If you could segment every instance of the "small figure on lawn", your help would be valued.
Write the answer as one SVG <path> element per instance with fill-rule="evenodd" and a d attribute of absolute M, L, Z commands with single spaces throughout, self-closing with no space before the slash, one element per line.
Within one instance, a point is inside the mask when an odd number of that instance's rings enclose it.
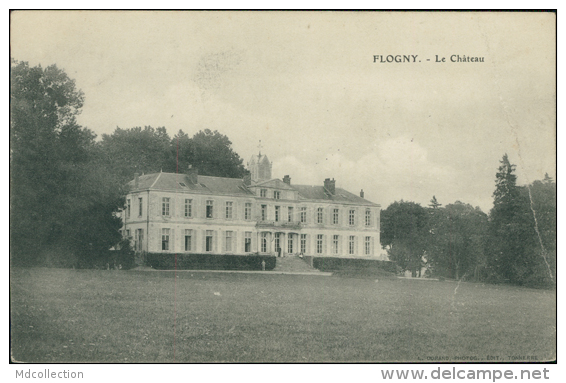
<path fill-rule="evenodd" d="M 262 266 L 262 271 L 266 271 L 265 270 L 266 263 L 265 260 L 262 260 L 262 264 L 261 262 Z"/>

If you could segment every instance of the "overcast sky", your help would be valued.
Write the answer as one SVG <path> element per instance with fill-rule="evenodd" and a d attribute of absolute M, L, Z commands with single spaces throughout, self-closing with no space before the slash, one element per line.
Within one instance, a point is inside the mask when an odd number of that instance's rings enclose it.
<path fill-rule="evenodd" d="M 204 128 L 220 131 L 231 139 L 235 151 L 247 162 L 262 140 L 263 152 L 273 163 L 273 176 L 280 178 L 289 173 L 293 183 L 322 185 L 324 178 L 336 178 L 336 185 L 357 194 L 363 187 L 367 199 L 386 207 L 394 201 L 403 199 L 427 205 L 434 194 L 442 205 L 459 200 L 482 208 L 487 213 L 492 206 L 495 175 L 504 152 L 516 166 L 520 184 L 542 179 L 546 171 L 555 178 L 555 15 L 538 13 L 431 13 L 159 12 L 13 12 L 11 27 L 11 54 L 14 59 L 44 66 L 55 64 L 67 73 L 85 94 L 85 103 L 78 122 L 99 135 L 112 133 L 116 127 L 165 126 L 171 137 L 180 129 L 191 135 Z M 415 63 L 374 63 L 374 55 L 417 55 Z M 484 63 L 450 63 L 451 55 L 483 57 Z M 436 55 L 447 58 L 445 63 L 436 63 Z"/>

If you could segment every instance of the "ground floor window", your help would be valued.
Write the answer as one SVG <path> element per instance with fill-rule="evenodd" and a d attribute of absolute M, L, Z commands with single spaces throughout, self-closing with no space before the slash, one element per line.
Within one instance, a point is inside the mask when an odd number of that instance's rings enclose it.
<path fill-rule="evenodd" d="M 163 228 L 162 231 L 162 250 L 165 251 L 169 250 L 170 231 L 170 229 L 168 228 Z"/>
<path fill-rule="evenodd" d="M 280 256 L 281 250 L 281 234 L 279 233 L 275 233 L 275 240 L 274 238 L 275 246 L 275 252 L 277 252 Z"/>
<path fill-rule="evenodd" d="M 244 249 L 245 252 L 247 253 L 251 252 L 252 234 L 252 232 L 245 232 Z"/>
<path fill-rule="evenodd" d="M 349 236 L 349 246 L 348 244 L 349 254 L 351 255 L 355 254 L 355 236 Z"/>
<path fill-rule="evenodd" d="M 210 252 L 214 251 L 213 250 L 213 231 L 211 230 L 206 230 L 205 247 L 205 251 Z"/>
<path fill-rule="evenodd" d="M 371 238 L 370 236 L 366 236 L 365 239 L 365 255 L 370 255 L 371 253 Z"/>
<path fill-rule="evenodd" d="M 225 240 L 226 248 L 226 252 L 232 252 L 232 238 L 233 232 L 231 231 L 226 231 L 226 242 Z"/>
<path fill-rule="evenodd" d="M 333 254 L 339 254 L 339 235 L 333 235 L 333 246 L 332 251 L 333 249 Z"/>
<path fill-rule="evenodd" d="M 143 229 L 137 229 L 136 234 L 136 239 L 135 250 L 138 251 L 142 251 L 143 245 Z"/>
<path fill-rule="evenodd" d="M 316 250 L 317 254 L 322 254 L 323 252 L 323 240 L 324 236 L 322 234 L 318 234 L 317 237 Z"/>
<path fill-rule="evenodd" d="M 291 235 L 288 235 L 288 253 L 291 254 L 293 253 L 293 239 Z"/>
<path fill-rule="evenodd" d="M 266 251 L 267 253 L 267 233 L 261 233 L 261 252 L 265 253 Z"/>
<path fill-rule="evenodd" d="M 191 251 L 192 249 L 192 230 L 190 229 L 186 229 L 185 232 L 185 251 Z"/>
<path fill-rule="evenodd" d="M 302 254 L 304 254 L 306 253 L 307 243 L 307 234 L 301 234 L 300 237 L 300 250 Z"/>

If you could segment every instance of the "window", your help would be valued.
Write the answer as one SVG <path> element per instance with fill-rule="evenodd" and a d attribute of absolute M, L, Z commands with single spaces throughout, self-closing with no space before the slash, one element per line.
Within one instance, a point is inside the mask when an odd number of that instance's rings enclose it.
<path fill-rule="evenodd" d="M 261 189 L 260 192 L 260 197 L 266 197 L 267 195 L 267 189 Z"/>
<path fill-rule="evenodd" d="M 348 247 L 349 251 L 348 251 L 350 255 L 356 254 L 355 253 L 355 236 L 349 236 L 349 243 Z"/>
<path fill-rule="evenodd" d="M 232 219 L 233 215 L 233 202 L 229 201 L 227 201 L 226 204 L 226 219 Z"/>
<path fill-rule="evenodd" d="M 300 222 L 302 223 L 306 223 L 307 221 L 307 208 L 305 207 L 301 207 L 300 216 Z"/>
<path fill-rule="evenodd" d="M 261 205 L 261 220 L 264 221 L 267 219 L 267 205 Z"/>
<path fill-rule="evenodd" d="M 322 234 L 318 234 L 317 237 L 316 250 L 317 254 L 322 254 L 323 252 L 323 236 Z"/>
<path fill-rule="evenodd" d="M 211 200 L 207 200 L 206 203 L 206 218 L 213 218 L 213 201 Z"/>
<path fill-rule="evenodd" d="M 305 254 L 306 252 L 307 238 L 307 234 L 301 234 L 300 237 L 300 250 L 302 254 Z"/>
<path fill-rule="evenodd" d="M 131 239 L 131 236 L 130 229 L 126 229 L 128 230 L 125 230 L 126 235 L 126 239 Z"/>
<path fill-rule="evenodd" d="M 244 247 L 244 251 L 247 253 L 251 252 L 252 234 L 252 232 L 245 232 Z"/>
<path fill-rule="evenodd" d="M 191 251 L 192 249 L 192 230 L 190 229 L 185 229 L 185 251 Z"/>
<path fill-rule="evenodd" d="M 262 233 L 261 234 L 261 252 L 266 253 L 267 251 L 267 234 L 268 233 L 264 232 Z"/>
<path fill-rule="evenodd" d="M 293 222 L 293 212 L 294 208 L 290 206 L 288 208 L 288 222 Z"/>
<path fill-rule="evenodd" d="M 279 222 L 280 218 L 280 206 L 275 206 L 275 222 Z"/>
<path fill-rule="evenodd" d="M 170 198 L 166 197 L 163 197 L 162 200 L 162 215 L 165 216 L 169 216 L 170 208 Z"/>
<path fill-rule="evenodd" d="M 333 209 L 333 223 L 334 225 L 338 225 L 339 221 L 339 209 Z"/>
<path fill-rule="evenodd" d="M 273 194 L 274 197 L 273 198 L 278 200 L 279 198 L 280 200 L 280 191 L 274 191 Z"/>
<path fill-rule="evenodd" d="M 184 215 L 187 219 L 188 218 L 192 217 L 192 199 L 185 199 Z"/>
<path fill-rule="evenodd" d="M 321 207 L 317 209 L 317 222 L 318 224 L 322 224 L 323 222 L 323 208 Z"/>
<path fill-rule="evenodd" d="M 354 211 L 353 209 L 349 211 L 349 224 L 350 226 L 354 226 L 355 224 L 355 209 Z"/>
<path fill-rule="evenodd" d="M 252 204 L 250 203 L 245 203 L 245 207 L 244 216 L 245 220 L 250 220 L 252 215 Z"/>
<path fill-rule="evenodd" d="M 365 213 L 365 225 L 367 226 L 371 226 L 371 210 L 369 209 L 367 209 Z"/>
<path fill-rule="evenodd" d="M 143 229 L 137 229 L 136 232 L 136 240 L 134 249 L 137 251 L 142 251 L 143 237 Z"/>
<path fill-rule="evenodd" d="M 169 250 L 170 228 L 163 228 L 162 231 L 162 250 L 165 251 Z"/>
<path fill-rule="evenodd" d="M 205 247 L 205 251 L 208 252 L 212 252 L 213 250 L 213 231 L 211 230 L 206 230 Z"/>
<path fill-rule="evenodd" d="M 127 199 L 126 212 L 126 218 L 130 218 L 131 202 L 131 200 L 129 199 Z"/>
<path fill-rule="evenodd" d="M 232 238 L 233 232 L 231 231 L 226 231 L 226 242 L 225 240 L 226 248 L 226 252 L 232 252 Z"/>
<path fill-rule="evenodd" d="M 333 249 L 333 254 L 339 254 L 339 235 L 333 235 L 333 246 L 332 251 Z"/>
<path fill-rule="evenodd" d="M 365 255 L 370 255 L 371 253 L 371 238 L 370 236 L 366 236 L 365 239 Z"/>
<path fill-rule="evenodd" d="M 293 237 L 290 235 L 288 235 L 288 253 L 291 254 L 293 253 Z"/>
<path fill-rule="evenodd" d="M 275 233 L 275 241 L 274 239 L 275 245 L 275 251 L 279 253 L 281 249 L 280 242 L 280 237 L 281 237 L 280 233 Z"/>
<path fill-rule="evenodd" d="M 140 198 L 138 198 L 138 209 L 139 213 L 138 215 L 140 218 L 143 214 L 143 200 L 140 196 Z"/>

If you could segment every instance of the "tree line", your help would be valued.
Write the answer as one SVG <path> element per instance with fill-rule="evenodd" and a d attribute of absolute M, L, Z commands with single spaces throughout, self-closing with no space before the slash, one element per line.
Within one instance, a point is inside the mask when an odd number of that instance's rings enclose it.
<path fill-rule="evenodd" d="M 30 265 L 45 264 L 70 266 L 95 258 L 120 242 L 121 219 L 115 214 L 124 207 L 127 182 L 134 178 L 134 173 L 171 172 L 185 173 L 189 164 L 198 168 L 200 173 L 205 175 L 242 178 L 247 172 L 240 157 L 232 149 L 230 139 L 216 131 L 204 129 L 190 136 L 181 130 L 171 138 L 164 127 L 153 128 L 149 126 L 124 129 L 117 127 L 112 134 L 103 134 L 99 141 L 91 130 L 78 124 L 77 119 L 84 102 L 84 94 L 76 88 L 74 81 L 54 65 L 44 68 L 40 66 L 30 67 L 28 63 L 12 60 L 10 76 L 10 251 L 12 264 Z"/>
<path fill-rule="evenodd" d="M 524 186 L 518 186 L 516 182 L 515 167 L 504 154 L 495 178 L 494 205 L 488 216 L 480 208 L 458 201 L 443 207 L 434 195 L 427 208 L 413 202 L 402 201 L 394 202 L 383 211 L 381 217 L 381 243 L 391 259 L 397 263 L 402 270 L 410 271 L 413 276 L 420 276 L 424 269 L 429 276 L 492 282 L 509 282 L 514 284 L 532 286 L 547 286 L 556 284 L 556 183 L 546 174 L 544 179 Z"/>

